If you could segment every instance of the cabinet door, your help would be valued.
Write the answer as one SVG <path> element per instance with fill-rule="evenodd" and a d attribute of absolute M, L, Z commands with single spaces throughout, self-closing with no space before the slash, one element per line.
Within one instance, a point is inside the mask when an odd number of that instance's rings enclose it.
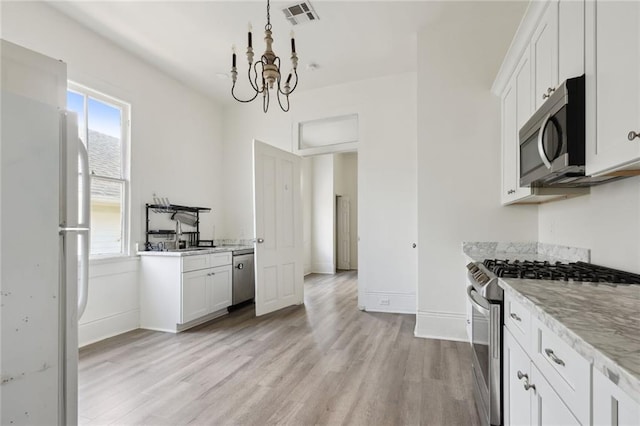
<path fill-rule="evenodd" d="M 520 147 L 519 132 L 522 127 L 531 117 L 534 111 L 534 103 L 532 97 L 532 85 L 530 51 L 526 50 L 521 59 L 515 71 L 514 81 L 516 92 L 516 118 L 514 147 L 515 155 L 515 180 L 514 184 L 515 190 L 513 197 L 517 200 L 531 195 L 531 187 L 520 187 Z"/>
<path fill-rule="evenodd" d="M 631 164 L 640 161 L 640 137 L 630 138 L 629 132 L 640 132 L 640 1 L 615 1 L 589 1 L 586 6 L 586 64 L 587 86 L 586 98 L 587 112 L 587 123 L 592 125 L 587 128 L 587 147 L 586 170 L 587 174 L 595 174 L 629 166 L 638 170 L 640 166 Z"/>
<path fill-rule="evenodd" d="M 206 270 L 193 271 L 182 274 L 182 292 L 181 315 L 181 323 L 186 323 L 203 316 L 209 313 L 208 286 L 209 278 L 208 274 L 210 270 Z"/>
<path fill-rule="evenodd" d="M 210 312 L 214 312 L 226 308 L 232 304 L 232 265 L 227 265 L 209 270 L 209 290 Z"/>
<path fill-rule="evenodd" d="M 531 394 L 532 390 L 527 390 L 524 386 L 528 381 L 530 377 L 530 360 L 524 351 L 519 345 L 515 339 L 506 328 L 503 329 L 504 341 L 503 360 L 504 422 L 505 426 L 522 426 L 531 424 Z"/>
<path fill-rule="evenodd" d="M 536 367 L 532 363 L 530 383 L 535 387 L 529 390 L 532 394 L 532 425 L 541 426 L 571 426 L 573 425 L 580 426 L 581 424 L 575 417 Z"/>
<path fill-rule="evenodd" d="M 547 98 L 550 91 L 555 90 L 558 82 L 558 4 L 557 0 L 550 0 L 547 5 L 540 22 L 534 32 L 531 42 L 531 51 L 534 71 L 533 76 L 535 106 L 537 110 Z"/>
<path fill-rule="evenodd" d="M 585 52 L 584 47 L 584 10 L 585 4 L 584 0 L 560 0 L 558 12 L 558 45 L 559 49 L 558 60 L 559 83 L 569 78 L 581 76 L 585 72 L 584 69 Z"/>
<path fill-rule="evenodd" d="M 517 141 L 516 106 L 516 91 L 513 80 L 506 89 L 502 97 L 502 199 L 503 204 L 511 202 L 515 199 L 519 180 L 517 166 L 517 157 L 516 150 L 518 147 Z"/>
<path fill-rule="evenodd" d="M 594 369 L 593 374 L 593 426 L 635 426 L 640 425 L 640 405 L 633 400 L 599 371 Z"/>

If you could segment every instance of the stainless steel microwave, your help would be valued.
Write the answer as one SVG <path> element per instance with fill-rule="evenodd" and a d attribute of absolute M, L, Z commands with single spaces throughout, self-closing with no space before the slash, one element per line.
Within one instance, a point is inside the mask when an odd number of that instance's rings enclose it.
<path fill-rule="evenodd" d="M 520 187 L 585 187 L 594 185 L 610 180 L 612 176 L 596 177 L 585 176 L 585 76 L 567 79 L 557 88 L 519 131 L 520 169 Z"/>
<path fill-rule="evenodd" d="M 585 75 L 566 80 L 555 90 L 547 100 L 521 128 L 519 134 L 520 156 L 520 186 L 575 186 L 576 179 L 584 178 L 585 154 Z"/>

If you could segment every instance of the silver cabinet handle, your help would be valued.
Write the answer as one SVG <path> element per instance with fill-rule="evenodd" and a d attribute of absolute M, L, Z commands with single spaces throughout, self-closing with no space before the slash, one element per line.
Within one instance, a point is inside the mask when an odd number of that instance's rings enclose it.
<path fill-rule="evenodd" d="M 417 246 L 416 242 L 415 244 L 414 242 L 412 245 L 412 248 L 416 248 Z"/>
<path fill-rule="evenodd" d="M 511 312 L 510 317 L 513 319 L 520 322 L 521 320 L 521 319 L 517 314 L 513 313 L 512 314 Z"/>
<path fill-rule="evenodd" d="M 262 238 L 256 238 L 256 240 L 255 241 L 260 244 L 264 243 L 264 239 Z"/>
<path fill-rule="evenodd" d="M 517 372 L 517 376 L 519 380 L 523 380 L 524 378 L 524 383 L 523 388 L 527 391 L 531 389 L 536 390 L 535 385 L 529 383 L 529 380 L 528 375 L 523 373 L 519 370 Z"/>
<path fill-rule="evenodd" d="M 640 139 L 640 132 L 630 131 L 628 134 L 628 139 L 629 141 L 633 141 L 636 138 Z"/>
<path fill-rule="evenodd" d="M 512 189 L 513 190 L 510 190 L 506 193 L 508 194 L 512 194 L 516 192 L 516 191 Z"/>
<path fill-rule="evenodd" d="M 207 273 L 207 276 L 213 276 L 216 274 L 213 272 L 209 272 L 211 273 Z"/>
<path fill-rule="evenodd" d="M 552 349 L 548 348 L 546 348 L 545 351 L 546 355 L 550 358 L 557 364 L 562 365 L 560 366 L 565 366 L 565 364 L 563 360 L 557 357 Z"/>
<path fill-rule="evenodd" d="M 549 87 L 547 90 L 547 92 L 542 95 L 542 99 L 546 99 L 550 97 L 551 95 L 556 89 L 554 88 Z"/>

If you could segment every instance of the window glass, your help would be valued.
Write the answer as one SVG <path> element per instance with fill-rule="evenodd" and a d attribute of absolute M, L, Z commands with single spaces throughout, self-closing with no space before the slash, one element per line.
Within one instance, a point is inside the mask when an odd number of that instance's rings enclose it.
<path fill-rule="evenodd" d="M 128 133 L 123 126 L 129 122 L 129 105 L 88 88 L 70 82 L 67 94 L 67 108 L 78 115 L 79 136 L 87 147 L 89 156 L 90 182 L 91 256 L 105 256 L 122 255 L 128 252 L 127 236 L 128 210 L 126 203 L 128 199 L 128 165 L 124 154 L 128 151 Z"/>
<path fill-rule="evenodd" d="M 123 225 L 122 221 L 123 211 L 123 182 L 113 181 L 97 177 L 92 177 L 91 182 L 91 254 L 120 254 L 123 250 Z"/>
<path fill-rule="evenodd" d="M 116 178 L 121 178 L 122 157 L 121 140 L 122 131 L 121 124 L 121 109 L 89 97 L 88 104 L 88 135 L 89 141 L 88 145 L 89 161 L 91 169 L 91 173 L 100 176 Z"/>

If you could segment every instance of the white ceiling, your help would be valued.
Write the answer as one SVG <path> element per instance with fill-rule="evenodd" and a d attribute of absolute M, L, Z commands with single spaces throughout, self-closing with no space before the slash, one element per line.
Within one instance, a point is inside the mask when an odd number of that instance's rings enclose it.
<path fill-rule="evenodd" d="M 231 66 L 231 45 L 236 44 L 238 52 L 239 89 L 248 87 L 245 55 L 248 21 L 253 24 L 253 45 L 257 60 L 264 49 L 263 30 L 266 20 L 266 1 L 236 1 L 85 1 L 51 2 L 54 7 L 177 79 L 209 95 L 220 102 L 231 102 L 230 90 L 231 79 L 219 78 L 217 74 L 228 74 Z M 443 2 L 415 1 L 408 2 L 398 1 L 333 1 L 311 0 L 320 20 L 295 26 L 296 48 L 299 58 L 300 91 L 353 81 L 416 70 L 417 30 L 442 19 L 444 6 Z M 292 28 L 280 9 L 296 3 L 292 0 L 285 2 L 274 1 L 271 5 L 271 22 L 273 26 L 274 50 L 282 59 L 288 72 L 290 55 L 289 34 Z M 318 64 L 318 69 L 311 71 L 306 66 L 312 63 Z M 514 19 L 512 9 L 509 18 Z"/>

